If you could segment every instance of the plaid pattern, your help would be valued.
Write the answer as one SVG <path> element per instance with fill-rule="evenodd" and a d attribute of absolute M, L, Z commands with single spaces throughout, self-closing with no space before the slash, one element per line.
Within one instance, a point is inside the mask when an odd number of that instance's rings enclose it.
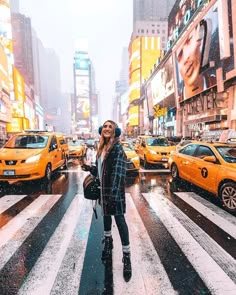
<path fill-rule="evenodd" d="M 122 146 L 117 138 L 110 149 L 105 156 L 103 162 L 102 166 L 101 185 L 102 190 L 101 204 L 103 211 L 103 215 L 120 215 L 126 213 L 125 190 L 126 164 L 126 156 Z"/>

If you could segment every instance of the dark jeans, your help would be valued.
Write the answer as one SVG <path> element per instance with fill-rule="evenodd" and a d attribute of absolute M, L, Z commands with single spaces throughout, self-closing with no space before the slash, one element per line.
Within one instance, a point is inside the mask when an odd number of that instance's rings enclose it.
<path fill-rule="evenodd" d="M 122 245 L 124 246 L 128 246 L 129 244 L 129 233 L 128 228 L 124 215 L 117 215 L 115 216 L 114 216 L 119 233 L 121 240 Z M 104 226 L 104 231 L 111 231 L 112 220 L 112 216 L 103 216 Z"/>

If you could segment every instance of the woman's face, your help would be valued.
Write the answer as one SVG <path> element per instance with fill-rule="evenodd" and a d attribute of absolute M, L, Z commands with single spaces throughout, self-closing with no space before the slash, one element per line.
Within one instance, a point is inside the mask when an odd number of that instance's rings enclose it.
<path fill-rule="evenodd" d="M 102 130 L 102 134 L 105 139 L 108 139 L 113 136 L 114 132 L 114 128 L 111 122 L 108 121 L 104 123 Z"/>

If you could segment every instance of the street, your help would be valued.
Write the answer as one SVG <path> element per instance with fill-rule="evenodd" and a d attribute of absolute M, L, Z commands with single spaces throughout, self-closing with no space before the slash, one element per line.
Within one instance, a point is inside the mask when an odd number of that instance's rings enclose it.
<path fill-rule="evenodd" d="M 69 163 L 69 168 L 55 173 L 52 182 L 45 186 L 40 181 L 24 184 L 11 185 L 0 189 L 0 295 L 25 294 L 82 294 L 165 294 L 217 294 L 221 295 L 236 294 L 236 216 L 225 211 L 215 197 L 187 183 L 172 181 L 169 170 L 153 166 L 148 170 L 141 168 L 138 174 L 128 174 L 126 182 L 127 221 L 130 235 L 132 268 L 133 272 L 130 282 L 126 283 L 123 278 L 122 250 L 118 232 L 114 220 L 112 229 L 114 244 L 112 263 L 103 264 L 101 260 L 103 229 L 102 219 L 99 205 L 97 204 L 98 220 L 93 213 L 93 206 L 91 202 L 83 198 L 82 182 L 88 172 L 82 171 L 78 161 L 74 160 Z"/>

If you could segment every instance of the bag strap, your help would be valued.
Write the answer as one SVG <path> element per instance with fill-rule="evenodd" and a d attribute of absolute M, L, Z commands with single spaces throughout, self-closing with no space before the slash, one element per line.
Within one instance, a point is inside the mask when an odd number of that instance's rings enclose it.
<path fill-rule="evenodd" d="M 98 219 L 97 211 L 96 206 L 97 208 L 97 201 L 99 200 L 96 200 L 94 206 L 93 207 L 93 211 L 96 219 Z"/>

